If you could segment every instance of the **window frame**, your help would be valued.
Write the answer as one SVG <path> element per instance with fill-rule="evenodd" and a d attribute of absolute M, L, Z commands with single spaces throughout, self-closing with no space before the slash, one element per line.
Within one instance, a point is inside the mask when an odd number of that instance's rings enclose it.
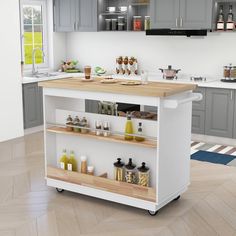
<path fill-rule="evenodd" d="M 43 31 L 42 29 L 43 37 L 43 42 L 42 40 L 44 55 L 45 53 L 44 62 L 40 64 L 35 64 L 37 69 L 38 68 L 41 69 L 45 69 L 49 68 L 49 64 L 48 47 L 48 34 L 47 15 L 47 5 L 45 0 L 20 0 L 20 20 L 21 28 L 20 26 L 21 32 L 21 37 L 20 35 L 21 41 L 21 55 L 22 61 L 25 61 L 24 42 L 24 28 L 23 9 L 23 5 L 27 5 L 40 6 L 42 7 L 42 19 Z M 24 64 L 24 70 L 27 71 L 31 69 L 32 69 L 32 64 Z"/>

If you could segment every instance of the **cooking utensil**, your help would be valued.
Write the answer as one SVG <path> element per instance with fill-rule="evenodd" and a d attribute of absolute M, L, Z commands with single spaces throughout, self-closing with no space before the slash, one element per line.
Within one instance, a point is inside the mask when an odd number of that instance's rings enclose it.
<path fill-rule="evenodd" d="M 174 80 L 172 79 L 177 79 L 177 75 L 180 70 L 181 72 L 181 69 L 173 69 L 171 65 L 168 65 L 168 69 L 165 69 L 159 68 L 163 74 L 163 79 L 169 79 Z"/>

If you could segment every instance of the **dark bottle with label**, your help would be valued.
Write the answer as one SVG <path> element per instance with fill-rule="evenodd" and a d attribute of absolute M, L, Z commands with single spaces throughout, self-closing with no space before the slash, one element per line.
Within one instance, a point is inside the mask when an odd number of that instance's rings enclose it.
<path fill-rule="evenodd" d="M 233 17 L 234 19 L 233 11 L 233 7 L 231 4 L 229 7 L 229 12 L 227 17 L 226 30 L 233 30 L 235 27 L 234 21 Z"/>
<path fill-rule="evenodd" d="M 224 30 L 224 23 L 225 25 L 224 21 L 223 6 L 224 5 L 220 5 L 220 8 L 218 17 L 217 26 L 217 30 Z"/>

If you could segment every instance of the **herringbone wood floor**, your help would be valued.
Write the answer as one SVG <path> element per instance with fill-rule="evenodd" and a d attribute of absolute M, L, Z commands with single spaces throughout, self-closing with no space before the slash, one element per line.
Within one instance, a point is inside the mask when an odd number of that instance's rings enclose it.
<path fill-rule="evenodd" d="M 0 236 L 45 236 L 49 235 L 56 236 L 58 235 L 63 236 L 86 235 L 116 236 L 134 235 L 141 236 L 168 235 L 187 236 L 196 235 L 203 236 L 220 235 L 224 236 L 231 235 L 236 235 L 236 168 L 220 165 L 216 165 L 194 161 L 190 162 L 192 166 L 191 171 L 192 181 L 188 191 L 183 195 L 179 201 L 172 203 L 165 207 L 154 217 L 149 216 L 146 211 L 80 195 L 68 192 L 62 194 L 58 194 L 55 189 L 46 187 L 44 180 L 43 137 L 41 132 L 24 138 L 4 143 L 0 143 Z"/>

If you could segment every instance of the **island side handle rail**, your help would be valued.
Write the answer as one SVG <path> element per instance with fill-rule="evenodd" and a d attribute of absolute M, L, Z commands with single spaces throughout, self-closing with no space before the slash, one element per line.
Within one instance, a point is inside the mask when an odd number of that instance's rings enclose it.
<path fill-rule="evenodd" d="M 200 93 L 189 93 L 187 97 L 174 99 L 166 99 L 164 102 L 164 106 L 165 108 L 176 109 L 179 105 L 184 104 L 190 102 L 197 101 L 201 101 L 203 97 L 204 96 Z"/>

